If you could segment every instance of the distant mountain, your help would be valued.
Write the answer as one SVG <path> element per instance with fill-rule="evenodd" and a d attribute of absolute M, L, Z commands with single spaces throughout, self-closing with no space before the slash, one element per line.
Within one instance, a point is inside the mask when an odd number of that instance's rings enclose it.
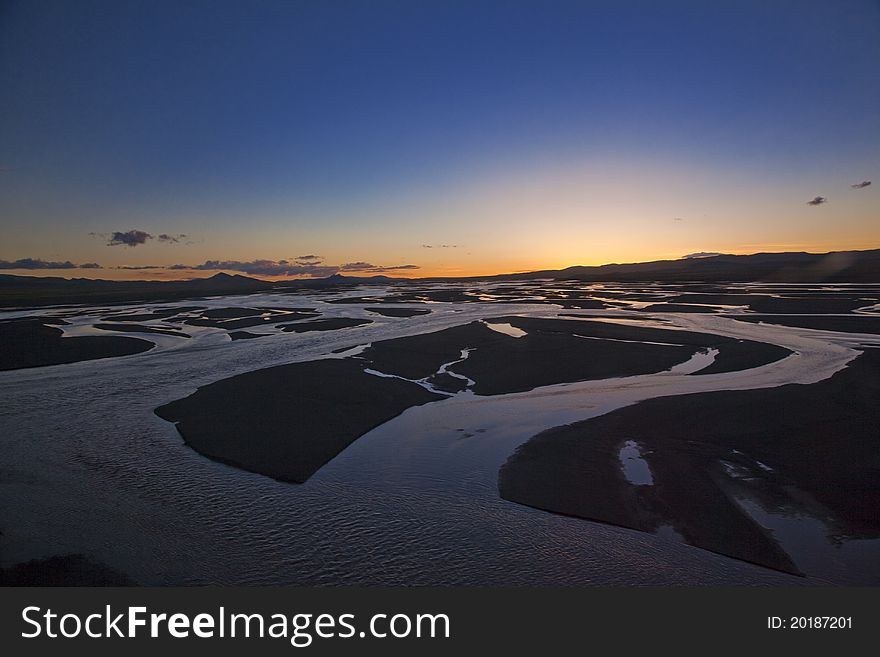
<path fill-rule="evenodd" d="M 247 293 L 271 289 L 272 283 L 244 276 L 219 273 L 208 278 L 177 281 L 116 281 L 84 278 L 68 279 L 57 277 L 35 277 L 0 274 L 0 307 L 75 304 L 116 303 L 136 301 L 169 301 L 204 296 Z"/>
<path fill-rule="evenodd" d="M 845 251 L 817 254 L 803 252 L 761 253 L 750 255 L 719 255 L 627 264 L 612 264 L 597 266 L 574 266 L 559 270 L 547 270 L 498 276 L 492 278 L 514 280 L 531 280 L 545 278 L 598 282 L 602 281 L 625 282 L 673 281 L 716 282 L 776 282 L 799 283 L 826 282 L 880 282 L 880 249 L 861 251 Z"/>
<path fill-rule="evenodd" d="M 338 273 L 324 278 L 306 279 L 293 279 L 277 282 L 275 286 L 286 287 L 307 287 L 311 288 L 320 287 L 346 286 L 364 284 L 382 284 L 412 280 L 410 279 L 394 278 L 382 275 L 378 275 L 366 277 L 356 277 L 343 275 Z"/>
<path fill-rule="evenodd" d="M 742 256 L 721 254 L 642 263 L 575 266 L 557 270 L 546 270 L 486 277 L 417 279 L 392 278 L 385 276 L 355 277 L 338 274 L 319 279 L 297 279 L 273 282 L 243 276 L 220 273 L 208 278 L 177 281 L 113 281 L 78 278 L 37 277 L 0 274 L 0 307 L 111 303 L 142 301 L 167 301 L 199 297 L 275 290 L 280 291 L 352 287 L 365 284 L 411 283 L 418 284 L 434 281 L 534 280 L 539 279 L 572 280 L 591 282 L 776 282 L 782 283 L 849 282 L 855 283 L 880 282 L 880 249 L 861 251 L 845 251 L 817 254 L 801 252 L 779 253 L 763 253 Z"/>
<path fill-rule="evenodd" d="M 176 282 L 186 282 L 194 285 L 201 286 L 212 289 L 216 288 L 249 290 L 247 289 L 264 289 L 271 284 L 266 281 L 237 274 L 232 275 L 222 272 L 208 278 L 194 279 L 187 281 L 173 281 Z"/>

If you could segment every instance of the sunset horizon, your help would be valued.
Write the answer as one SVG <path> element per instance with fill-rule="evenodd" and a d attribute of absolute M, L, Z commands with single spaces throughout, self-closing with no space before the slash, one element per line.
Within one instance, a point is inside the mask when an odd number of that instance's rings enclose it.
<path fill-rule="evenodd" d="M 849 251 L 870 251 L 880 249 L 879 244 L 873 246 L 802 248 L 793 245 L 764 248 L 698 251 L 677 255 L 664 255 L 637 259 L 619 258 L 591 261 L 584 259 L 579 261 L 549 264 L 536 262 L 533 266 L 517 265 L 490 270 L 486 268 L 470 270 L 452 265 L 428 269 L 421 265 L 387 266 L 363 262 L 347 262 L 337 265 L 327 263 L 322 259 L 315 258 L 303 261 L 302 257 L 274 260 L 236 261 L 231 259 L 207 261 L 198 265 L 186 266 L 177 263 L 166 265 L 130 265 L 104 266 L 99 263 L 75 263 L 68 261 L 48 261 L 40 259 L 28 259 L 26 266 L 15 267 L 16 262 L 0 260 L 0 275 L 7 274 L 20 276 L 129 281 L 180 281 L 208 278 L 219 273 L 246 276 L 260 280 L 271 281 L 320 279 L 335 275 L 363 278 L 381 276 L 397 279 L 420 279 L 502 277 L 506 275 L 548 270 L 560 270 L 572 267 L 595 267 L 609 265 L 648 263 L 720 255 L 733 255 L 740 256 L 771 253 L 802 253 L 819 254 Z M 280 273 L 288 268 L 294 273 Z"/>
<path fill-rule="evenodd" d="M 72 262 L 81 278 L 172 279 L 203 275 L 211 262 L 244 263 L 238 273 L 277 277 L 318 276 L 333 269 L 406 278 L 488 275 L 572 266 L 677 258 L 695 252 L 825 251 L 873 248 L 880 242 L 880 127 L 880 89 L 874 69 L 880 55 L 876 4 L 852 0 L 844 11 L 822 2 L 732 5 L 696 10 L 689 4 L 559 2 L 550 12 L 525 1 L 503 10 L 490 1 L 403 8 L 396 2 L 262 3 L 254 10 L 227 0 L 208 13 L 198 4 L 175 8 L 173 21 L 159 5 L 90 2 L 95 12 L 56 2 L 9 4 L 0 23 L 0 76 L 8 99 L 0 109 L 0 265 L 7 274 L 44 275 L 43 268 Z M 288 271 L 254 264 L 290 262 Z"/>
<path fill-rule="evenodd" d="M 97 657 L 146 643 L 170 656 L 197 647 L 260 654 L 314 645 L 320 654 L 540 653 L 622 644 L 626 651 L 706 652 L 717 644 L 743 655 L 831 638 L 842 654 L 870 644 L 880 564 L 880 0 L 0 0 L 0 488 L 0 626 L 9 655 L 82 644 Z"/>

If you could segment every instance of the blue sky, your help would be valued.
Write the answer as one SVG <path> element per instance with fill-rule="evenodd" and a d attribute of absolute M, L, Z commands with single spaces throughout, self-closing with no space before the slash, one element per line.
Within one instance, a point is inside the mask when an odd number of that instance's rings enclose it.
<path fill-rule="evenodd" d="M 854 191 L 848 186 L 880 174 L 880 4 L 866 0 L 735 2 L 402 2 L 32 1 L 0 5 L 0 226 L 4 235 L 0 257 L 99 262 L 108 269 L 88 272 L 106 277 L 113 266 L 286 259 L 318 253 L 329 263 L 364 261 L 383 266 L 417 264 L 422 273 L 475 273 L 670 257 L 694 251 L 818 250 L 880 247 L 877 185 Z M 151 239 L 138 247 L 110 246 L 102 236 L 131 229 L 190 236 L 174 244 Z M 816 194 L 829 198 L 821 208 L 805 205 Z M 456 248 L 426 249 L 421 245 L 444 243 Z"/>

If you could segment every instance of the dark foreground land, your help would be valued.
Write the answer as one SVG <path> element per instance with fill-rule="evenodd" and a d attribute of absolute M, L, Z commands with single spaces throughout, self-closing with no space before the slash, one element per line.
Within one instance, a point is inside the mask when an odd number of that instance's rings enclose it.
<path fill-rule="evenodd" d="M 0 370 L 9 370 L 77 362 L 81 361 L 129 355 L 144 352 L 154 347 L 154 343 L 135 338 L 120 336 L 90 336 L 62 338 L 62 330 L 48 325 L 42 320 L 24 318 L 0 322 Z"/>
<path fill-rule="evenodd" d="M 880 334 L 880 316 L 857 315 L 852 314 L 848 315 L 832 316 L 740 315 L 733 316 L 735 320 L 754 323 L 764 323 L 829 331 L 871 334 Z"/>
<path fill-rule="evenodd" d="M 162 418 L 175 423 L 187 443 L 197 451 L 216 460 L 286 481 L 303 482 L 323 465 L 361 435 L 399 414 L 407 408 L 443 398 L 413 383 L 397 379 L 376 377 L 366 373 L 356 361 L 346 359 L 314 361 L 274 367 L 240 375 L 205 386 L 189 397 L 162 406 L 155 411 Z"/>
<path fill-rule="evenodd" d="M 705 393 L 653 399 L 592 419 L 542 432 L 518 449 L 500 470 L 499 489 L 505 499 L 546 510 L 651 532 L 670 525 L 688 542 L 706 549 L 787 572 L 798 572 L 797 566 L 769 532 L 748 516 L 735 498 L 753 498 L 766 508 L 801 511 L 818 518 L 828 527 L 829 537 L 838 541 L 880 536 L 880 350 L 870 349 L 830 379 L 811 385 L 787 385 L 770 389 Z M 652 485 L 630 484 L 621 468 L 620 450 L 628 440 L 637 443 L 654 479 Z"/>
<path fill-rule="evenodd" d="M 211 458 L 285 481 L 302 482 L 357 438 L 412 406 L 439 400 L 468 388 L 477 395 L 494 395 L 528 390 L 552 384 L 661 372 L 687 360 L 696 352 L 709 347 L 719 348 L 718 361 L 709 367 L 722 371 L 753 367 L 785 357 L 791 352 L 781 347 L 699 333 L 648 328 L 584 321 L 506 317 L 497 319 L 529 331 L 521 338 L 498 332 L 479 321 L 429 333 L 375 342 L 356 357 L 312 361 L 262 369 L 206 385 L 190 396 L 158 408 L 157 415 L 174 423 L 188 445 Z M 336 322 L 332 319 L 297 323 L 299 327 Z"/>
<path fill-rule="evenodd" d="M 877 343 L 865 335 L 879 332 L 880 285 L 805 285 L 702 283 L 585 283 L 575 280 L 525 280 L 494 283 L 382 282 L 380 287 L 343 280 L 254 289 L 246 278 L 210 282 L 238 286 L 235 297 L 254 290 L 261 295 L 208 302 L 187 285 L 173 289 L 197 305 L 143 305 L 123 285 L 99 306 L 53 308 L 42 315 L 0 321 L 0 369 L 15 369 L 134 354 L 154 349 L 238 358 L 253 348 L 263 369 L 217 381 L 155 410 L 159 416 L 175 424 L 185 443 L 208 458 L 284 481 L 302 483 L 356 439 L 408 409 L 462 393 L 486 396 L 519 393 L 554 385 L 664 372 L 703 353 L 677 372 L 689 377 L 740 371 L 799 356 L 778 345 L 672 328 L 685 322 L 674 313 L 702 313 L 747 322 L 843 332 L 851 336 L 812 335 L 848 345 Z M 789 573 L 812 569 L 780 542 L 746 512 L 758 508 L 775 518 L 791 513 L 825 529 L 831 542 L 880 537 L 877 509 L 880 486 L 880 424 L 875 399 L 880 398 L 880 355 L 871 348 L 828 382 L 742 392 L 719 392 L 654 399 L 593 419 L 539 434 L 512 456 L 501 471 L 499 485 L 504 498 L 545 510 L 653 532 L 676 532 L 693 545 Z M 9 567 L 1 573 L 3 583 L 114 583 L 116 575 L 71 554 Z M 302 341 L 320 346 L 324 335 L 337 331 L 351 339 L 328 340 L 327 359 L 284 365 Z M 638 481 L 624 466 L 622 448 L 639 453 L 651 477 Z M 104 335 L 64 338 L 60 327 L 75 322 L 78 333 L 95 328 Z M 429 331 L 465 309 L 469 319 L 449 328 Z M 726 320 L 691 316 L 687 325 L 723 326 Z M 57 287 L 81 291 L 93 284 L 66 283 Z M 395 325 L 413 335 L 394 337 Z M 328 315 L 325 303 L 344 304 Z M 135 302 L 129 308 L 109 306 L 124 301 Z M 542 395 L 532 395 L 526 403 L 541 403 Z M 16 375 L 3 374 L 13 386 Z"/>
<path fill-rule="evenodd" d="M 133 586 L 137 584 L 127 576 L 79 554 L 53 556 L 46 559 L 37 559 L 0 569 L 0 586 L 72 587 L 77 586 Z"/>

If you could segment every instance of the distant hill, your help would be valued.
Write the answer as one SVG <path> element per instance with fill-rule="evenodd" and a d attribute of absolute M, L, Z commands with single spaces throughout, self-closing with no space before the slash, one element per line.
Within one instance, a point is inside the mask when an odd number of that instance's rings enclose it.
<path fill-rule="evenodd" d="M 137 301 L 167 301 L 204 296 L 249 293 L 272 288 L 272 283 L 244 276 L 219 273 L 211 277 L 180 281 L 114 281 L 82 278 L 68 279 L 57 277 L 35 277 L 0 274 L 0 307 L 76 304 L 115 303 Z"/>
<path fill-rule="evenodd" d="M 588 281 L 639 282 L 659 281 L 730 282 L 776 282 L 799 283 L 826 282 L 880 282 L 880 249 L 861 251 L 845 251 L 817 254 L 803 252 L 761 253 L 750 255 L 718 255 L 705 257 L 626 264 L 612 264 L 597 266 L 575 266 L 557 270 L 547 270 L 499 276 L 494 278 L 514 280 L 531 280 L 545 278 Z"/>
<path fill-rule="evenodd" d="M 351 287 L 364 284 L 412 283 L 421 284 L 432 281 L 533 280 L 539 279 L 574 280 L 589 282 L 714 282 L 844 283 L 880 282 L 880 249 L 861 251 L 846 251 L 817 254 L 799 252 L 744 255 L 719 255 L 638 263 L 595 266 L 575 266 L 557 270 L 547 270 L 483 277 L 428 279 L 403 279 L 384 276 L 355 277 L 338 274 L 318 279 L 300 279 L 272 282 L 244 276 L 220 273 L 208 278 L 177 281 L 113 281 L 79 278 L 37 277 L 0 274 L 0 307 L 161 301 L 275 290 L 280 291 Z"/>

